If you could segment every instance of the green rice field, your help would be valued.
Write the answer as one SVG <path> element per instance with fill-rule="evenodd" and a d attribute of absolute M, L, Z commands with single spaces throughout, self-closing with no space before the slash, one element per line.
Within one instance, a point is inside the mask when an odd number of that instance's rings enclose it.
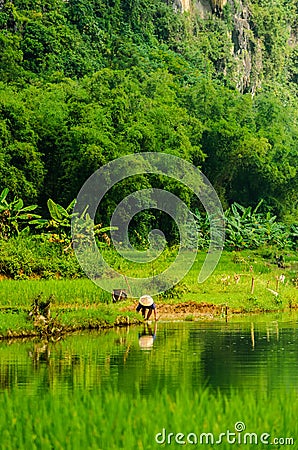
<path fill-rule="evenodd" d="M 247 392 L 242 393 L 232 392 L 227 395 L 210 393 L 207 388 L 192 392 L 181 389 L 173 395 L 166 391 L 144 397 L 137 393 L 133 396 L 111 391 L 74 392 L 60 398 L 47 394 L 34 399 L 9 392 L 0 395 L 1 414 L 0 418 L 1 440 L 1 449 L 6 450 L 24 449 L 29 450 L 61 450 L 80 450 L 84 448 L 92 450 L 146 450 L 164 448 L 241 449 L 270 448 L 275 449 L 288 448 L 297 449 L 298 427 L 297 422 L 298 406 L 297 391 L 285 391 L 272 394 L 262 394 L 257 396 L 253 393 Z M 243 431 L 237 431 L 236 427 L 246 427 Z"/>

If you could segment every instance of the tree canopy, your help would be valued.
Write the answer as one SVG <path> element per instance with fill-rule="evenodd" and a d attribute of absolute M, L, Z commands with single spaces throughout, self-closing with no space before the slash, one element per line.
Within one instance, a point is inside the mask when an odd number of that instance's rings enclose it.
<path fill-rule="evenodd" d="M 150 151 L 172 153 L 193 163 L 200 168 L 213 184 L 226 208 L 234 202 L 254 207 L 264 198 L 263 207 L 271 210 L 280 217 L 292 221 L 297 220 L 298 183 L 297 164 L 298 155 L 297 102 L 297 6 L 296 0 L 250 0 L 240 3 L 250 6 L 252 24 L 249 37 L 252 49 L 259 46 L 262 57 L 258 74 L 257 89 L 248 86 L 244 91 L 237 88 L 238 71 L 232 49 L 234 2 L 229 1 L 220 17 L 213 14 L 203 18 L 196 14 L 176 12 L 170 1 L 156 0 L 40 0 L 4 0 L 0 5 L 0 190 L 8 186 L 11 197 L 20 196 L 26 201 L 40 204 L 45 210 L 48 197 L 67 206 L 77 194 L 84 181 L 98 168 L 115 158 L 129 153 Z M 107 209 L 111 209 L 126 191 L 123 186 L 113 192 Z M 140 185 L 151 184 L 151 180 L 139 179 Z"/>

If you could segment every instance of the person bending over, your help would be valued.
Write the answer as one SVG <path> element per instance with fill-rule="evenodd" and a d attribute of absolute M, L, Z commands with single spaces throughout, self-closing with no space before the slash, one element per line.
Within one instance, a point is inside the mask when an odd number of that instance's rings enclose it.
<path fill-rule="evenodd" d="M 156 322 L 157 320 L 157 310 L 156 306 L 152 297 L 148 295 L 144 295 L 140 297 L 139 302 L 136 309 L 137 312 L 141 311 L 142 315 L 145 320 L 149 320 L 153 310 L 154 314 L 154 318 Z"/>

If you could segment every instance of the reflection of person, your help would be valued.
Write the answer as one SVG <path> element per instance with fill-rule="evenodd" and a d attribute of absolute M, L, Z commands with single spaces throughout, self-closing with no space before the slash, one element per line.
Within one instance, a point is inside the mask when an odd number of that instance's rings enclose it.
<path fill-rule="evenodd" d="M 153 333 L 151 328 L 148 324 L 144 325 L 143 333 L 139 333 L 139 344 L 141 349 L 144 350 L 148 350 L 152 349 L 156 337 L 157 327 L 157 323 L 155 322 L 154 330 Z"/>
<path fill-rule="evenodd" d="M 156 322 L 157 320 L 157 311 L 156 306 L 152 297 L 148 295 L 142 295 L 144 296 L 140 297 L 138 305 L 136 309 L 137 312 L 141 311 L 144 319 L 148 321 L 151 316 L 153 310 L 154 312 L 154 317 Z"/>

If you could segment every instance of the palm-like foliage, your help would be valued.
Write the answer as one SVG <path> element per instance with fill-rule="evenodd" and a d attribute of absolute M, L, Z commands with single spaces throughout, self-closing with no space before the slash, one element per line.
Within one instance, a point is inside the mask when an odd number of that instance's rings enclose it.
<path fill-rule="evenodd" d="M 258 212 L 263 200 L 261 200 L 255 208 L 249 207 L 245 207 L 237 203 L 232 204 L 225 214 L 226 220 L 226 247 L 233 249 L 256 248 L 266 244 L 271 244 L 279 246 L 285 246 L 290 245 L 289 233 L 284 225 L 276 221 L 276 217 L 269 212 L 265 213 Z"/>
<path fill-rule="evenodd" d="M 71 246 L 74 240 L 83 239 L 85 244 L 91 243 L 90 238 L 93 234 L 97 237 L 101 236 L 103 238 L 103 242 L 98 242 L 99 245 L 105 243 L 109 244 L 110 242 L 107 232 L 117 228 L 113 227 L 102 227 L 101 224 L 94 225 L 94 223 L 87 211 L 88 207 L 79 215 L 78 213 L 74 213 L 73 210 L 75 203 L 75 199 L 65 208 L 52 200 L 53 199 L 48 199 L 47 204 L 51 218 L 47 220 L 45 219 L 37 219 L 33 222 L 39 227 L 48 230 L 50 235 L 49 240 L 52 242 L 60 243 L 66 246 L 64 250 L 68 250 Z M 73 219 L 75 222 L 75 235 L 71 234 L 72 223 Z"/>
<path fill-rule="evenodd" d="M 273 245 L 281 248 L 286 247 L 296 247 L 298 240 L 298 229 L 297 225 L 292 225 L 290 230 L 284 223 L 278 222 L 276 216 L 268 212 L 264 213 L 259 211 L 263 201 L 262 199 L 255 208 L 249 207 L 245 207 L 237 203 L 233 203 L 230 208 L 225 211 L 225 248 L 233 250 L 248 249 L 254 249 L 264 245 Z M 197 210 L 194 216 L 197 222 L 199 233 L 199 237 L 198 248 L 205 248 L 209 245 L 210 237 L 210 223 L 207 215 L 201 213 Z"/>
<path fill-rule="evenodd" d="M 35 224 L 35 221 L 41 217 L 40 215 L 32 213 L 37 209 L 38 205 L 32 205 L 24 207 L 24 201 L 20 198 L 14 198 L 14 200 L 10 202 L 6 199 L 9 193 L 9 188 L 4 188 L 0 195 L 0 237 L 7 239 L 27 230 L 29 230 L 29 225 Z"/>

